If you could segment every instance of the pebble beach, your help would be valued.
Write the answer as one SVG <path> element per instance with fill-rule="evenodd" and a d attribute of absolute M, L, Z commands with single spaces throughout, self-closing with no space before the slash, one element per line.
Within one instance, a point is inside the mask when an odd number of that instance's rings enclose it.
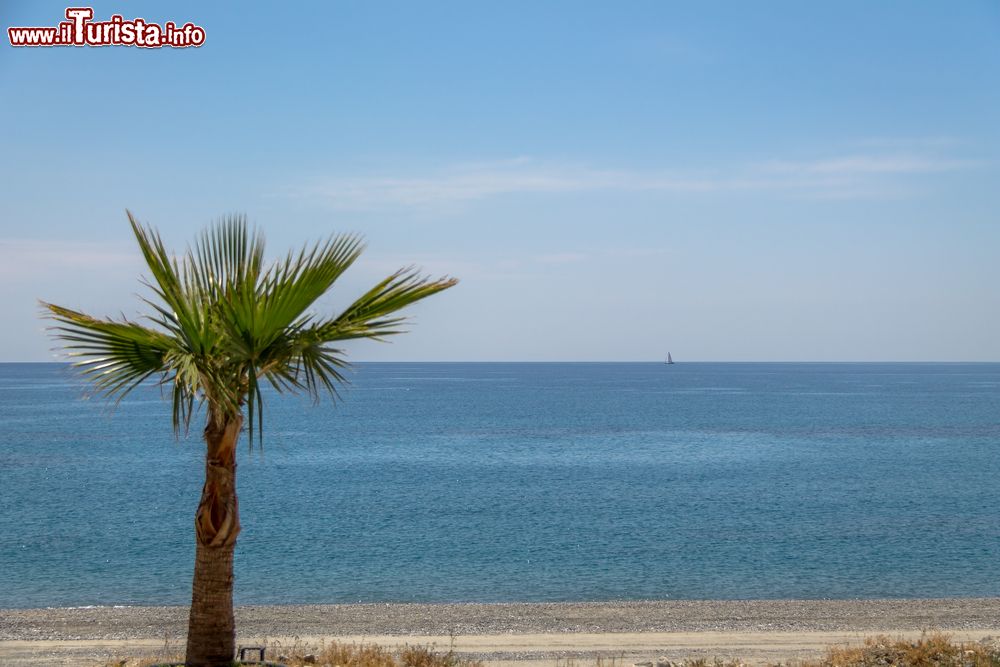
<path fill-rule="evenodd" d="M 236 614 L 239 643 L 272 642 L 374 641 L 385 644 L 434 644 L 496 664 L 543 664 L 569 658 L 580 660 L 617 656 L 627 661 L 666 655 L 682 658 L 690 655 L 740 657 L 750 663 L 809 657 L 828 644 L 857 641 L 874 634 L 904 635 L 934 630 L 945 631 L 963 641 L 987 641 L 1000 631 L 1000 597 L 941 599 L 700 601 L 637 601 L 572 603 L 295 605 L 238 607 Z M 182 645 L 188 613 L 185 607 L 133 607 L 32 608 L 0 610 L 0 665 L 48 665 L 101 664 L 112 656 L 147 655 Z"/>

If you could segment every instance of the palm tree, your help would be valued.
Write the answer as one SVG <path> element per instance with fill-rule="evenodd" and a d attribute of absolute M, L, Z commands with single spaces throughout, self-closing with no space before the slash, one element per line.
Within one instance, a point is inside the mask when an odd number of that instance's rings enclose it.
<path fill-rule="evenodd" d="M 339 234 L 265 267 L 263 237 L 249 229 L 243 216 L 233 216 L 212 225 L 180 259 L 170 256 L 154 228 L 141 226 L 128 211 L 129 221 L 153 280 L 147 283 L 156 297 L 143 300 L 151 309 L 146 325 L 125 319 L 99 319 L 64 307 L 42 303 L 57 324 L 51 328 L 87 379 L 103 394 L 117 400 L 152 377 L 171 388 L 174 430 L 187 429 L 198 406 L 205 406 L 205 482 L 195 517 L 196 551 L 185 663 L 193 667 L 230 665 L 234 657 L 235 629 L 232 599 L 234 550 L 240 526 L 236 488 L 236 447 L 246 414 L 251 448 L 262 426 L 263 405 L 262 382 L 281 392 L 304 393 L 316 400 L 326 392 L 335 398 L 346 366 L 344 351 L 331 345 L 351 338 L 381 339 L 400 333 L 404 318 L 395 313 L 406 306 L 455 285 L 455 278 L 427 279 L 410 269 L 398 271 L 376 284 L 338 315 L 326 318 L 309 310 L 359 256 L 363 248 L 358 237 Z"/>

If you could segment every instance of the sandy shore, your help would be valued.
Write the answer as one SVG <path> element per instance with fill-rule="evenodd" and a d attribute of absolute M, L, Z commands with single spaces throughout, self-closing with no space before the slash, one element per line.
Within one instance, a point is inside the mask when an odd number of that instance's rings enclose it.
<path fill-rule="evenodd" d="M 622 658 L 625 665 L 665 656 L 675 660 L 685 657 L 738 657 L 752 663 L 794 660 L 819 655 L 826 645 L 858 642 L 871 634 L 916 635 L 925 630 L 942 630 L 965 642 L 1000 634 L 1000 598 L 920 600 L 748 601 L 675 601 L 530 604 L 395 604 L 260 606 L 240 607 L 236 613 L 240 644 L 252 644 L 263 640 L 300 645 L 332 640 L 373 641 L 388 645 L 433 644 L 494 663 L 553 664 L 559 659 L 573 658 L 585 662 L 599 656 Z M 0 665 L 98 665 L 114 656 L 153 655 L 180 651 L 186 626 L 185 607 L 98 607 L 58 609 L 0 610 Z"/>

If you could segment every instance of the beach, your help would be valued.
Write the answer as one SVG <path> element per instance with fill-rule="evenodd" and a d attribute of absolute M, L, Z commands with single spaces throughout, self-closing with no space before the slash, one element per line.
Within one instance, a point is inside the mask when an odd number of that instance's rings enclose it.
<path fill-rule="evenodd" d="M 943 631 L 962 642 L 978 642 L 1000 634 L 1000 598 L 958 598 L 950 599 L 857 600 L 657 601 L 562 603 L 452 604 L 389 604 L 246 606 L 236 608 L 238 644 L 245 645 L 266 641 L 284 646 L 318 645 L 329 641 L 374 642 L 388 646 L 429 644 L 492 664 L 539 665 L 570 659 L 585 663 L 601 658 L 617 658 L 621 664 L 692 657 L 737 658 L 753 664 L 819 657 L 828 645 L 859 643 L 871 635 L 916 636 L 925 631 Z M 182 652 L 187 619 L 186 607 L 140 607 L 136 606 L 0 610 L 0 665 L 77 665 L 100 664 L 112 658 Z"/>

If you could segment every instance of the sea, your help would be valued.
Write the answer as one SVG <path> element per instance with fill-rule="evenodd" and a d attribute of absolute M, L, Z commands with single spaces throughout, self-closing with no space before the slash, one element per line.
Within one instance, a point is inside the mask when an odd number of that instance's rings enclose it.
<path fill-rule="evenodd" d="M 241 439 L 238 480 L 242 525 L 235 560 L 235 599 L 242 604 L 715 599 L 953 597 L 1000 595 L 1000 364 L 844 363 L 359 363 L 337 403 L 267 394 L 262 446 Z M 187 436 L 172 433 L 168 395 L 155 385 L 141 387 L 116 405 L 88 393 L 87 386 L 65 364 L 1 364 L 0 369 L 0 608 L 187 604 L 194 552 L 193 519 L 204 475 L 200 421 Z"/>

